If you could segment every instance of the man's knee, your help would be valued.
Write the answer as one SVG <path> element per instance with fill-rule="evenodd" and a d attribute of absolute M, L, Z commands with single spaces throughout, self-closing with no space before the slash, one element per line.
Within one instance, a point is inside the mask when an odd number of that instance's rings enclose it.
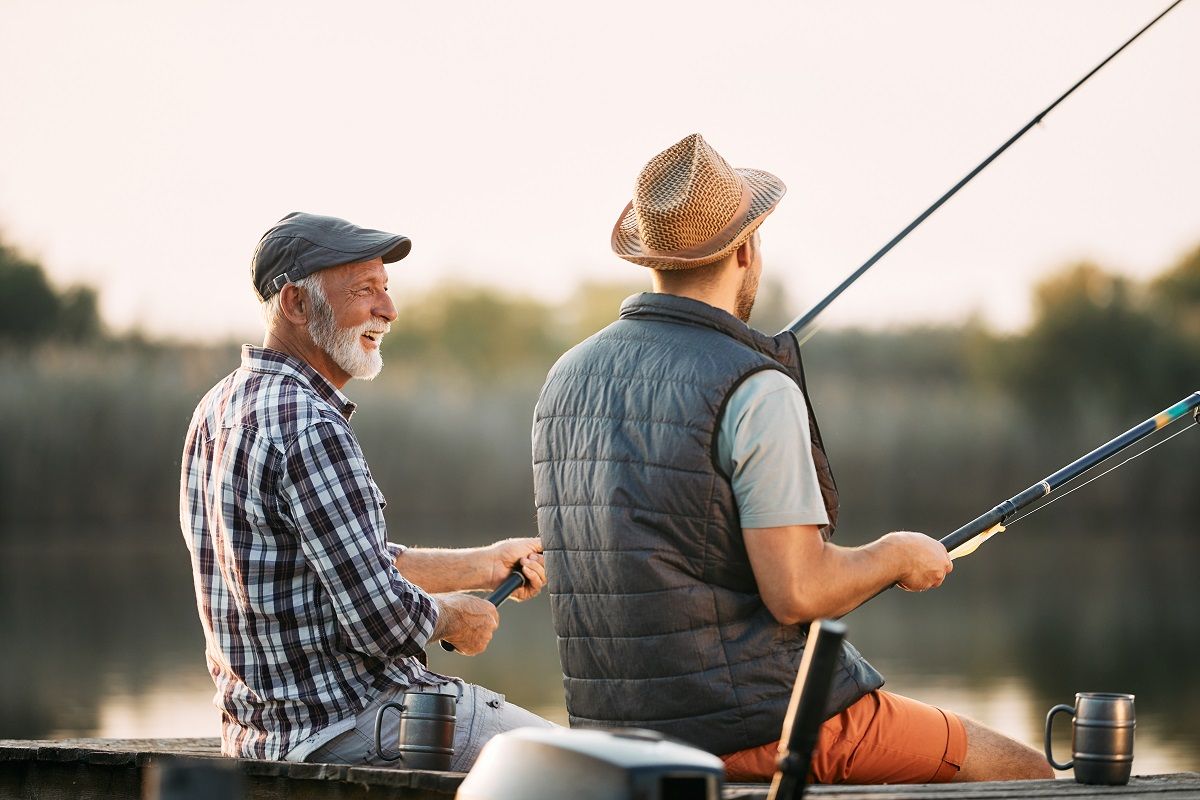
<path fill-rule="evenodd" d="M 557 727 L 555 724 L 521 707 L 508 702 L 503 696 L 484 687 L 472 684 L 465 684 L 457 706 L 452 767 L 454 771 L 469 771 L 483 746 L 495 736 L 513 729 L 524 727 Z"/>
<path fill-rule="evenodd" d="M 963 766 L 955 780 L 962 781 L 1053 779 L 1053 772 L 1041 752 L 969 718 L 960 716 L 967 733 L 967 754 Z"/>

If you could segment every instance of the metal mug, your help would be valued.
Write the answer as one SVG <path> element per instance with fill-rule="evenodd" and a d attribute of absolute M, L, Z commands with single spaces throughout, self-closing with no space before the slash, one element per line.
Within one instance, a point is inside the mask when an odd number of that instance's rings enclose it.
<path fill-rule="evenodd" d="M 404 694 L 400 702 L 385 702 L 377 711 L 375 729 L 375 748 L 380 757 L 387 762 L 402 760 L 404 768 L 421 770 L 448 771 L 452 762 L 457 696 L 436 693 L 411 691 Z M 388 755 L 381 740 L 385 712 L 393 707 L 400 712 L 397 748 L 396 755 Z"/>
<path fill-rule="evenodd" d="M 1134 695 L 1115 693 L 1077 693 L 1075 706 L 1060 704 L 1051 709 L 1046 718 L 1045 739 L 1045 754 L 1051 766 L 1059 770 L 1074 769 L 1076 781 L 1083 784 L 1123 785 L 1128 783 L 1133 763 L 1134 736 L 1136 724 L 1135 717 Z M 1065 764 L 1057 763 L 1052 755 L 1051 732 L 1054 716 L 1061 712 L 1073 712 L 1072 747 L 1073 760 Z"/>

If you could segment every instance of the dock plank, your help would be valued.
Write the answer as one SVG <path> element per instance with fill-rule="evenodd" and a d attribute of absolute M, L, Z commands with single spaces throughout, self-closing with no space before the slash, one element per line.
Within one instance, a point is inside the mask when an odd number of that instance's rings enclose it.
<path fill-rule="evenodd" d="M 104 798 L 141 800 L 146 772 L 168 761 L 186 760 L 227 765 L 241 774 L 247 797 L 263 800 L 440 800 L 453 797 L 465 774 L 456 773 L 226 758 L 220 755 L 220 743 L 216 738 L 172 739 L 110 739 L 0 740 L 0 798 L 28 798 L 32 800 L 56 800 L 60 798 Z M 1065 780 L 878 786 L 813 786 L 805 793 L 810 797 L 827 797 L 848 800 L 1011 800 L 1018 798 L 1086 800 L 1090 798 L 1148 798 L 1152 800 L 1200 800 L 1200 773 L 1136 776 L 1124 787 L 1088 786 Z M 769 789 L 765 784 L 728 784 L 722 800 L 765 800 Z"/>
<path fill-rule="evenodd" d="M 34 798 L 44 800 L 72 797 L 142 800 L 145 771 L 167 760 L 207 761 L 230 765 L 241 773 L 247 796 L 263 800 L 331 800 L 443 800 L 454 795 L 465 774 L 459 773 L 229 758 L 221 756 L 219 739 L 110 739 L 0 740 L 0 797 Z"/>
<path fill-rule="evenodd" d="M 839 800 L 967 800 L 1012 800 L 1016 798 L 1068 798 L 1072 800 L 1085 800 L 1089 798 L 1162 798 L 1166 800 L 1200 800 L 1200 773 L 1179 773 L 1168 775 L 1134 776 L 1126 786 L 1091 786 L 1077 783 L 1070 779 L 1025 781 L 871 786 L 812 786 L 806 793 L 806 797 L 835 797 Z M 754 784 L 728 784 L 723 795 L 723 800 L 765 800 L 768 790 L 766 786 Z"/>

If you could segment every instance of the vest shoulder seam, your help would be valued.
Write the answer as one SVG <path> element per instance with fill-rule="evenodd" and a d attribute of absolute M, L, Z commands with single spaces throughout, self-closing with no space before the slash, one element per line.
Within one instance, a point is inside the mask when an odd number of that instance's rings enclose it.
<path fill-rule="evenodd" d="M 656 320 L 627 320 L 625 321 L 656 322 L 662 324 L 684 327 L 696 333 L 713 337 L 718 337 L 723 341 L 731 342 L 741 351 L 745 351 L 777 363 L 781 363 L 776 357 L 754 346 L 751 342 L 745 341 L 732 332 L 712 327 L 708 325 L 673 319 L 658 319 Z M 597 336 L 596 342 L 617 341 L 641 343 L 645 342 L 658 343 L 662 341 L 661 337 L 651 336 L 631 336 L 624 333 L 617 333 L 609 328 L 598 333 L 603 335 Z"/>

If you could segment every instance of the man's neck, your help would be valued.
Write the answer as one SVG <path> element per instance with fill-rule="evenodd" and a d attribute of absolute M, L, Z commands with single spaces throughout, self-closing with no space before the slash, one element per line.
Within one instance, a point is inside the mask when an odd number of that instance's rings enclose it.
<path fill-rule="evenodd" d="M 655 292 L 683 297 L 702 302 L 736 316 L 736 287 L 728 288 L 720 285 L 713 287 L 679 285 L 665 286 L 658 273 L 654 273 L 652 287 Z"/>
<path fill-rule="evenodd" d="M 284 353 L 309 365 L 340 391 L 352 377 L 340 367 L 329 354 L 317 347 L 306 332 L 302 335 L 291 329 L 283 329 L 274 328 L 267 332 L 263 343 L 264 347 Z"/>

